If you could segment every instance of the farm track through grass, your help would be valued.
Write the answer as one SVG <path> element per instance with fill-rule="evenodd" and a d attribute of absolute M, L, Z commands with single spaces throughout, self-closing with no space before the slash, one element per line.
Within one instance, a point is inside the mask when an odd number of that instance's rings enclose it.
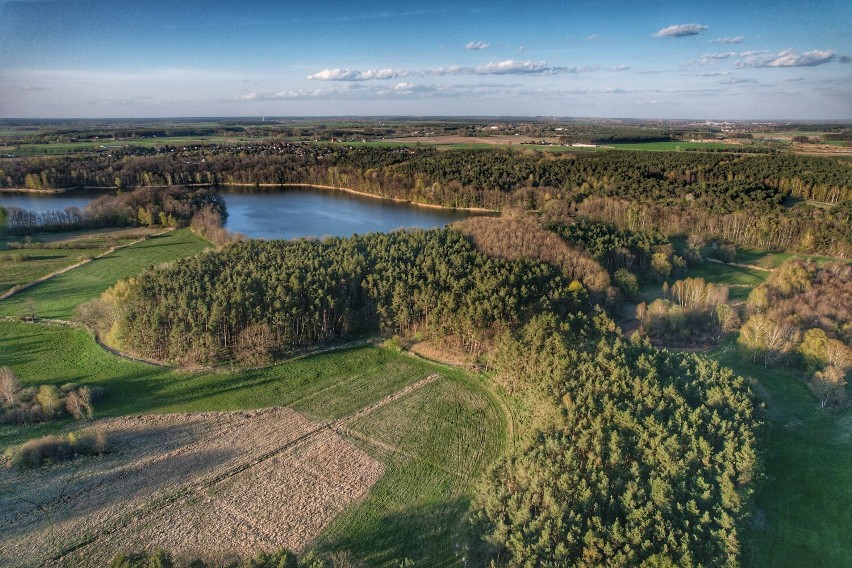
<path fill-rule="evenodd" d="M 197 254 L 212 246 L 209 242 L 195 235 L 187 229 L 182 229 L 154 237 L 117 251 L 48 280 L 0 302 L 0 315 L 11 316 L 21 316 L 25 314 L 28 299 L 32 299 L 38 318 L 69 320 L 77 306 L 98 296 L 117 281 L 137 274 L 152 266 Z"/>

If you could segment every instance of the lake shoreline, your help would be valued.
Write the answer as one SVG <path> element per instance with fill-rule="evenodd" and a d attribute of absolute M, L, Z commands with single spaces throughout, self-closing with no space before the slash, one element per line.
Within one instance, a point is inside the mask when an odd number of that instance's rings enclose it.
<path fill-rule="evenodd" d="M 335 190 L 369 198 L 411 205 L 419 207 L 452 211 L 465 211 L 475 213 L 491 214 L 500 213 L 500 210 L 476 207 L 452 207 L 435 204 L 422 203 L 406 199 L 402 199 L 368 193 L 350 188 L 319 184 L 298 183 L 275 184 L 271 183 L 230 183 L 226 184 L 179 184 L 186 187 L 273 187 L 284 188 L 289 187 L 312 188 L 327 190 Z M 114 186 L 88 186 L 68 188 L 42 189 L 20 188 L 0 188 L 0 193 L 20 193 L 54 195 L 59 194 L 69 194 L 77 190 L 131 190 L 152 187 L 157 188 L 172 187 L 165 185 L 155 185 L 153 186 L 137 186 L 130 188 L 121 188 Z"/>

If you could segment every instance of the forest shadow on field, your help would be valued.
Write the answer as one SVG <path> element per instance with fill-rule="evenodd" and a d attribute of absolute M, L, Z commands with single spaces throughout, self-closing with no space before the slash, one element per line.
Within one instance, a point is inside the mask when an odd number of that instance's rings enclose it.
<path fill-rule="evenodd" d="M 466 520 L 470 500 L 460 497 L 407 508 L 403 511 L 389 513 L 348 525 L 344 531 L 338 531 L 326 538 L 320 537 L 319 550 L 324 552 L 337 551 L 349 551 L 366 566 L 397 566 L 406 558 L 414 561 L 414 565 L 447 566 L 470 566 L 471 548 L 479 549 L 484 544 L 473 535 L 473 525 Z"/>

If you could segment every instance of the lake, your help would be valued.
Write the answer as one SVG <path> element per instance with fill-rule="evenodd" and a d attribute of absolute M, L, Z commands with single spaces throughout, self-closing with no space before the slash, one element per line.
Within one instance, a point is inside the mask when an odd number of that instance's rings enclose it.
<path fill-rule="evenodd" d="M 228 230 L 244 234 L 252 238 L 277 239 L 289 239 L 298 237 L 349 236 L 356 233 L 385 232 L 399 228 L 427 228 L 440 227 L 471 215 L 470 212 L 419 207 L 409 204 L 365 197 L 341 191 L 299 187 L 263 188 L 226 186 L 217 188 L 225 200 L 229 215 L 226 224 Z M 62 194 L 0 193 L 0 205 L 14 206 L 33 211 L 60 210 L 69 207 L 83 207 L 96 197 L 111 192 L 94 190 L 76 190 Z"/>

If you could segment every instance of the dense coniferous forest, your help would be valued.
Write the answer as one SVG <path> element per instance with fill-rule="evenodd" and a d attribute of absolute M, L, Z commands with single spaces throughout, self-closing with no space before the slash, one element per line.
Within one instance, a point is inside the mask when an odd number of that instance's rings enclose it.
<path fill-rule="evenodd" d="M 722 238 L 739 245 L 849 256 L 851 247 L 848 229 L 848 202 L 852 200 L 852 166 L 848 160 L 787 154 L 766 156 L 675 152 L 603 152 L 562 156 L 526 150 L 462 150 L 440 151 L 430 148 L 379 148 L 281 143 L 247 145 L 151 149 L 137 148 L 83 157 L 41 158 L 3 162 L 0 184 L 7 187 L 48 188 L 90 186 L 125 187 L 184 184 L 274 184 L 303 183 L 344 187 L 376 195 L 452 207 L 545 209 L 550 202 L 576 206 L 582 214 L 635 230 L 646 230 L 653 225 L 667 235 L 700 232 L 704 238 Z M 793 204 L 791 200 L 814 200 L 830 205 L 829 209 Z"/>
<path fill-rule="evenodd" d="M 513 261 L 491 258 L 476 251 L 466 237 L 450 229 L 362 235 L 344 239 L 263 242 L 253 240 L 143 274 L 112 294 L 120 314 L 118 333 L 126 347 L 152 358 L 199 362 L 215 362 L 229 359 L 258 360 L 277 354 L 379 330 L 388 333 L 421 333 L 432 337 L 449 338 L 471 353 L 480 353 L 502 326 L 515 325 L 542 311 L 565 314 L 588 306 L 588 291 L 579 281 L 566 278 L 561 268 L 528 258 Z"/>
<path fill-rule="evenodd" d="M 738 563 L 740 525 L 760 470 L 758 445 L 763 411 L 745 380 L 698 355 L 660 351 L 636 336 L 628 341 L 603 317 L 578 316 L 562 323 L 544 314 L 504 341 L 497 380 L 529 401 L 528 405 L 541 415 L 543 405 L 551 412 L 491 474 L 479 500 L 481 525 L 508 566 L 730 566 Z"/>
<path fill-rule="evenodd" d="M 669 277 L 674 264 L 678 265 L 682 263 L 682 259 L 674 259 L 673 248 L 669 240 L 656 231 L 636 232 L 629 230 L 619 230 L 609 224 L 580 219 L 573 223 L 553 222 L 548 224 L 548 229 L 558 234 L 571 244 L 585 250 L 611 273 L 615 274 L 621 270 L 626 270 L 643 279 L 659 280 Z"/>

